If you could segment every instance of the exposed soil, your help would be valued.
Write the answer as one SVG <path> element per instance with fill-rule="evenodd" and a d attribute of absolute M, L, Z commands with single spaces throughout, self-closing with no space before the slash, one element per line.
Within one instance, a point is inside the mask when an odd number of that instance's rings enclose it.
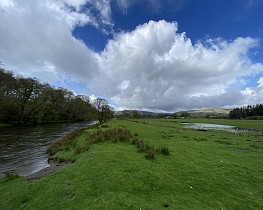
<path fill-rule="evenodd" d="M 33 174 L 27 176 L 24 178 L 28 181 L 40 179 L 53 173 L 61 169 L 65 168 L 70 164 L 65 162 L 59 163 L 50 162 L 50 166 L 39 171 Z"/>

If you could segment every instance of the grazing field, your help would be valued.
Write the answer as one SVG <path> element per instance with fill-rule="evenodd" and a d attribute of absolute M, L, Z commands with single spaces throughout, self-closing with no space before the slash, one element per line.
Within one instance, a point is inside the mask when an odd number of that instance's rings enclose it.
<path fill-rule="evenodd" d="M 190 120 L 164 120 L 136 120 L 132 121 L 118 120 L 113 120 L 99 128 L 89 129 L 77 134 L 70 139 L 66 139 L 50 149 L 51 158 L 57 161 L 72 161 L 73 163 L 66 168 L 42 179 L 28 182 L 21 178 L 9 177 L 0 181 L 0 209 L 143 209 L 263 209 L 263 138 L 261 134 L 248 133 L 236 134 L 224 131 L 209 130 L 203 131 L 185 129 L 177 122 Z M 232 125 L 234 124 L 240 127 L 260 128 L 258 122 L 243 121 L 213 120 L 213 123 Z M 121 135 L 115 135 L 118 131 Z M 163 148 L 168 149 L 163 152 Z"/>

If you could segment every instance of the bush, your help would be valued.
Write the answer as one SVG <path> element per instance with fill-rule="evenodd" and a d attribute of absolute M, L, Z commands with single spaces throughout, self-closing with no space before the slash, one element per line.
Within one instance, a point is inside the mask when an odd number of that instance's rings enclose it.
<path fill-rule="evenodd" d="M 122 142 L 126 142 L 130 141 L 130 140 L 132 136 L 129 130 L 120 128 L 112 128 L 114 129 L 109 129 L 104 131 L 100 130 L 100 129 L 90 135 L 90 138 L 93 143 L 105 142 L 115 142 L 113 143 Z"/>
<path fill-rule="evenodd" d="M 153 148 L 152 148 L 148 150 L 146 155 L 145 156 L 146 159 L 148 159 L 152 160 L 156 158 L 155 156 L 156 154 L 156 150 Z"/>
<path fill-rule="evenodd" d="M 90 135 L 90 139 L 91 143 L 99 143 L 104 141 L 104 133 L 101 129 L 97 129 L 99 130 L 95 130 L 97 131 L 95 132 Z"/>
<path fill-rule="evenodd" d="M 163 147 L 160 148 L 160 153 L 166 156 L 170 155 L 170 151 L 169 151 L 168 147 L 163 146 Z"/>
<path fill-rule="evenodd" d="M 108 128 L 109 127 L 108 124 L 103 124 L 102 123 L 101 128 Z"/>
<path fill-rule="evenodd" d="M 77 146 L 74 151 L 74 154 L 81 154 L 81 153 L 89 150 L 90 149 L 90 145 L 88 144 L 87 144 L 83 146 Z"/>
<path fill-rule="evenodd" d="M 79 129 L 81 130 L 76 130 L 72 132 L 67 134 L 64 136 L 60 138 L 56 139 L 52 146 L 48 148 L 47 152 L 49 155 L 53 155 L 60 151 L 65 150 L 69 150 L 73 145 L 73 148 L 76 144 L 76 143 L 75 139 L 81 135 L 84 129 Z"/>

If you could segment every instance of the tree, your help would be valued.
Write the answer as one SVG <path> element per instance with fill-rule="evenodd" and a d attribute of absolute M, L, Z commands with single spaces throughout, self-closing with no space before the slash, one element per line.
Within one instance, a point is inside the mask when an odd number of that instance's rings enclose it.
<path fill-rule="evenodd" d="M 177 113 L 173 113 L 172 116 L 175 120 L 177 117 Z"/>
<path fill-rule="evenodd" d="M 14 101 L 12 97 L 12 96 L 14 92 L 15 79 L 12 73 L 12 72 L 5 71 L 4 69 L 0 68 L 0 121 L 7 123 L 10 121 L 15 121 L 17 117 L 17 108 L 15 103 L 14 105 Z"/>
<path fill-rule="evenodd" d="M 190 115 L 188 112 L 182 112 L 181 115 L 181 117 L 187 118 L 191 116 Z"/>
<path fill-rule="evenodd" d="M 112 108 L 109 104 L 109 102 L 105 99 L 98 98 L 94 100 L 93 105 L 97 112 L 97 116 L 100 123 L 106 122 L 108 120 L 112 118 L 113 114 L 113 110 Z"/>
<path fill-rule="evenodd" d="M 73 92 L 63 88 L 56 89 L 47 84 L 48 83 L 42 84 L 35 78 L 14 77 L 12 72 L 5 71 L 4 69 L 0 68 L 0 122 L 22 124 L 61 121 L 80 121 L 93 119 L 96 111 L 90 102 L 87 96 L 75 96 Z M 110 118 L 112 112 L 111 107 L 105 105 L 103 108 L 103 120 Z"/>
<path fill-rule="evenodd" d="M 35 116 L 35 115 L 39 113 L 40 109 L 40 107 L 44 104 L 48 97 L 45 93 L 45 88 L 46 86 L 41 84 L 36 80 L 38 79 L 24 78 L 21 77 L 16 80 L 16 82 L 14 95 L 15 97 L 15 103 L 18 105 L 19 109 L 19 116 L 18 123 L 20 124 L 25 123 L 29 123 Z"/>
<path fill-rule="evenodd" d="M 137 110 L 132 110 L 131 113 L 133 118 L 136 119 L 141 118 L 141 113 Z"/>
<path fill-rule="evenodd" d="M 263 106 L 262 104 L 258 104 L 256 105 L 248 105 L 246 108 L 245 106 L 240 108 L 235 108 L 229 112 L 229 118 L 236 119 L 246 118 L 251 117 L 256 117 L 263 116 Z"/>

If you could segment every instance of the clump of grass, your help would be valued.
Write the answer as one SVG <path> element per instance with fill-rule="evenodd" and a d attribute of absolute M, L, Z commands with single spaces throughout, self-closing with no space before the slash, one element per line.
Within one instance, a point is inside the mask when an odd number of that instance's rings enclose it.
<path fill-rule="evenodd" d="M 48 148 L 47 152 L 49 155 L 53 155 L 60 151 L 65 150 L 69 150 L 73 145 L 73 148 L 76 144 L 76 143 L 75 139 L 80 136 L 83 131 L 83 129 L 80 129 L 67 134 L 64 136 L 56 140 L 52 146 Z"/>
<path fill-rule="evenodd" d="M 162 154 L 166 156 L 170 155 L 170 152 L 168 147 L 164 146 L 160 148 L 160 154 Z"/>
<path fill-rule="evenodd" d="M 112 128 L 114 129 L 109 129 L 104 131 L 100 129 L 96 130 L 96 132 L 95 132 L 90 135 L 90 139 L 92 143 L 110 142 L 116 143 L 121 142 L 126 142 L 130 141 L 130 140 L 132 136 L 129 130 L 120 128 Z"/>
<path fill-rule="evenodd" d="M 109 125 L 107 124 L 103 124 L 102 123 L 101 128 L 109 128 Z"/>
<path fill-rule="evenodd" d="M 152 160 L 156 158 L 157 150 L 156 152 L 156 148 L 155 150 L 153 146 L 152 148 L 148 149 L 147 154 L 145 156 L 146 159 Z"/>
<path fill-rule="evenodd" d="M 96 132 L 95 132 L 91 134 L 90 133 L 90 138 L 87 139 L 90 140 L 92 144 L 99 143 L 103 142 L 104 140 L 104 133 L 101 129 L 97 129 Z"/>
<path fill-rule="evenodd" d="M 147 143 L 146 143 L 140 138 L 133 138 L 131 142 L 134 146 L 135 144 L 139 152 L 141 152 L 148 153 L 144 156 L 148 159 L 155 159 L 155 156 L 158 154 L 166 155 L 166 156 L 170 155 L 170 151 L 169 151 L 168 147 L 162 146 L 164 147 L 158 148 L 154 148 L 156 147 L 151 146 Z"/>
<path fill-rule="evenodd" d="M 72 162 L 72 160 L 69 161 L 69 160 L 63 157 L 59 156 L 53 156 L 49 158 L 49 161 L 53 161 L 57 163 L 70 162 Z"/>
<path fill-rule="evenodd" d="M 80 145 L 76 146 L 76 148 L 74 150 L 74 154 L 76 154 L 77 155 L 89 150 L 90 149 L 90 145 L 88 144 L 83 145 L 85 146 L 78 146 Z"/>

